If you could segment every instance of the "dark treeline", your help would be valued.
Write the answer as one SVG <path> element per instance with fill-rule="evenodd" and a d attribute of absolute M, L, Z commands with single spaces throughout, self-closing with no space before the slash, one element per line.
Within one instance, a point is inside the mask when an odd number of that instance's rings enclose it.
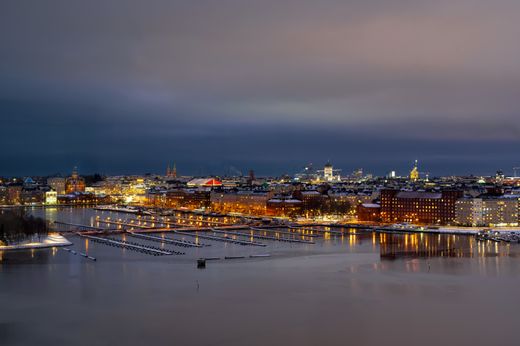
<path fill-rule="evenodd" d="M 29 215 L 22 209 L 18 209 L 14 210 L 0 210 L 0 245 L 13 245 L 28 239 L 35 235 L 37 235 L 39 239 L 41 235 L 48 235 L 48 226 L 45 220 Z"/>
<path fill-rule="evenodd" d="M 105 177 L 98 173 L 94 173 L 96 174 L 88 175 L 83 175 L 84 180 L 85 178 L 85 182 L 87 185 L 91 185 L 97 182 L 102 181 L 106 178 Z"/>

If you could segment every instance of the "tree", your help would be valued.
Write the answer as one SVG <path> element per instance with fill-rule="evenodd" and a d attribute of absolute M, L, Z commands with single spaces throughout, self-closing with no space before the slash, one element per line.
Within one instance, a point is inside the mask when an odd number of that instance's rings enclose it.
<path fill-rule="evenodd" d="M 8 210 L 0 211 L 0 242 L 6 245 L 12 244 L 16 244 L 37 235 L 40 240 L 42 235 L 48 235 L 48 226 L 45 220 L 29 215 L 22 209 L 16 210 Z"/>

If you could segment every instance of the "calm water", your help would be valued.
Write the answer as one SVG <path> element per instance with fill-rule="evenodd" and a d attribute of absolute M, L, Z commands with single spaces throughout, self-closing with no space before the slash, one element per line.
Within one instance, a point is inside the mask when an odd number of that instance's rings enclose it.
<path fill-rule="evenodd" d="M 199 249 L 187 249 L 166 245 L 164 247 L 187 252 L 184 256 L 152 256 L 99 244 L 74 236 L 69 237 L 75 250 L 87 252 L 99 260 L 93 262 L 59 249 L 3 254 L 0 269 L 0 345 L 324 345 L 420 344 L 425 345 L 519 345 L 517 326 L 520 321 L 520 245 L 480 243 L 469 237 L 426 235 L 382 235 L 370 233 L 357 233 L 317 240 L 315 244 L 295 244 L 258 240 L 269 245 L 265 248 L 235 245 L 205 240 L 199 240 L 212 246 Z M 34 210 L 49 219 L 86 224 L 93 224 L 95 215 L 129 218 L 129 216 L 95 212 L 89 209 Z M 271 258 L 211 261 L 204 270 L 195 269 L 195 258 L 202 257 L 262 254 L 271 254 Z M 161 246 L 157 243 L 133 239 L 138 243 Z"/>

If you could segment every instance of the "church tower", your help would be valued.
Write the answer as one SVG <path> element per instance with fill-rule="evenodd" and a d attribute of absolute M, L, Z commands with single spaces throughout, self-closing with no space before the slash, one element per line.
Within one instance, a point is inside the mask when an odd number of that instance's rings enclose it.
<path fill-rule="evenodd" d="M 411 171 L 410 174 L 410 180 L 414 182 L 418 180 L 419 178 L 418 162 L 419 161 L 415 160 L 414 166 Z"/>

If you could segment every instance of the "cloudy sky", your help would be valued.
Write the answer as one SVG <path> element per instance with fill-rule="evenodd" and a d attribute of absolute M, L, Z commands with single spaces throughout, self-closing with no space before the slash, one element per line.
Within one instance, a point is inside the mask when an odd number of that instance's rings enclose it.
<path fill-rule="evenodd" d="M 46 174 L 69 171 L 76 164 L 82 172 L 125 173 L 162 172 L 169 161 L 175 161 L 181 174 L 222 174 L 230 171 L 255 169 L 260 174 L 293 173 L 309 162 L 322 166 L 328 159 L 347 173 L 358 167 L 381 175 L 392 169 L 404 174 L 415 159 L 419 159 L 422 170 L 433 175 L 470 173 L 491 174 L 499 168 L 511 173 L 511 167 L 520 165 L 520 28 L 518 0 L 318 0 L 207 0 L 35 1 L 7 0 L 0 2 L 0 175 Z"/>

